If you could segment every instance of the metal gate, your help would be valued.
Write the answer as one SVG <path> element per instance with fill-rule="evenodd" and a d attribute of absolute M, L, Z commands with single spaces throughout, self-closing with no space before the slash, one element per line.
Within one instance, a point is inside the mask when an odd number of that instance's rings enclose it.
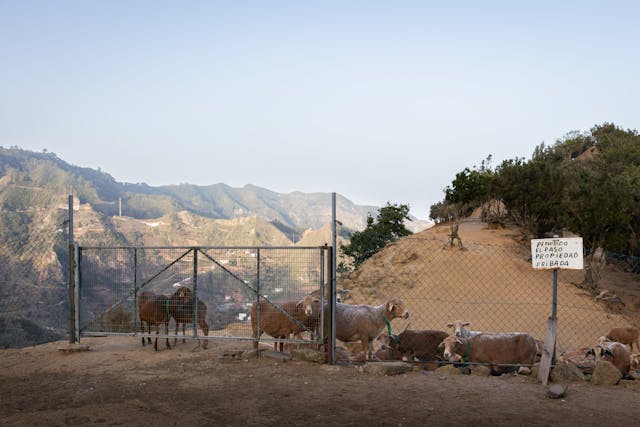
<path fill-rule="evenodd" d="M 251 308 L 257 300 L 265 300 L 268 305 L 290 317 L 281 307 L 281 301 L 299 300 L 310 293 L 319 295 L 323 305 L 326 285 L 330 248 L 325 247 L 77 247 L 76 273 L 79 292 L 76 309 L 80 336 L 120 335 L 156 336 L 155 331 L 143 332 L 140 320 L 139 301 L 150 293 L 167 296 L 166 309 L 169 314 L 169 298 L 181 288 L 188 288 L 192 293 L 190 324 L 183 334 L 192 339 L 236 339 L 255 340 L 251 322 Z M 314 334 L 306 327 L 306 332 L 296 339 L 278 339 L 277 341 L 291 341 L 309 343 L 320 343 L 323 333 Z M 178 328 L 175 317 L 170 317 L 169 324 L 161 328 L 158 337 L 173 337 Z M 261 341 L 276 341 L 273 337 L 263 335 Z M 262 304 L 256 304 L 258 311 Z"/>

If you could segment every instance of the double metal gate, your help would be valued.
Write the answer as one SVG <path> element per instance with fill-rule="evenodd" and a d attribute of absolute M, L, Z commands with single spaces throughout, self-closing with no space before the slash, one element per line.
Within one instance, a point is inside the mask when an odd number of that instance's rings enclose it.
<path fill-rule="evenodd" d="M 280 306 L 281 301 L 299 300 L 310 293 L 319 295 L 323 304 L 329 269 L 330 248 L 325 247 L 76 247 L 76 336 L 115 335 L 150 335 L 142 330 L 138 302 L 149 292 L 169 298 L 184 286 L 190 290 L 196 304 L 190 303 L 192 323 L 185 332 L 187 339 L 256 339 L 251 325 L 251 308 L 257 300 L 266 300 L 272 308 L 284 312 Z M 168 326 L 160 329 L 159 337 L 173 337 L 177 330 L 176 318 L 170 318 Z M 319 343 L 324 333 L 312 334 L 308 330 L 296 342 Z M 262 336 L 261 341 L 275 341 L 274 337 Z M 165 309 L 169 312 L 168 298 Z M 153 330 L 150 336 L 157 336 Z"/>

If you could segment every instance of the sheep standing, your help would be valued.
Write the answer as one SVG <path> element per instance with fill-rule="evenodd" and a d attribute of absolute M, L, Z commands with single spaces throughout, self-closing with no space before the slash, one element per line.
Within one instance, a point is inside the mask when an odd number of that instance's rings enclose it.
<path fill-rule="evenodd" d="M 174 341 L 175 346 L 178 334 L 179 324 L 183 325 L 182 329 L 183 333 L 183 344 L 185 341 L 185 325 L 194 323 L 194 293 L 190 288 L 184 287 L 179 287 L 170 298 L 169 303 L 169 312 L 176 322 L 176 329 Z M 205 336 L 208 336 L 209 331 L 209 327 L 206 321 L 207 312 L 207 308 L 206 304 L 195 297 L 196 301 L 198 326 L 202 329 Z M 203 344 L 203 348 L 207 348 L 209 340 L 205 340 Z"/>
<path fill-rule="evenodd" d="M 169 298 L 164 295 L 158 295 L 150 291 L 143 291 L 138 296 L 138 301 L 137 299 L 139 318 L 144 332 L 144 324 L 146 322 L 148 333 L 151 334 L 151 325 L 156 325 L 156 336 L 154 345 L 154 349 L 158 351 L 157 343 L 158 339 L 160 324 L 164 324 L 167 336 L 169 334 L 169 326 L 170 314 L 168 308 L 168 304 Z M 168 337 L 166 343 L 167 348 L 171 348 Z M 145 346 L 145 337 L 142 337 L 142 345 Z M 151 339 L 148 335 L 147 339 L 150 344 Z"/>
<path fill-rule="evenodd" d="M 396 318 L 409 318 L 409 312 L 402 300 L 394 298 L 379 306 L 361 305 L 353 305 L 337 303 L 335 309 L 336 316 L 335 320 L 336 338 L 344 342 L 361 341 L 363 349 L 368 350 L 367 356 L 368 360 L 372 360 L 373 348 L 373 341 L 390 322 L 392 320 Z M 325 334 L 329 329 L 329 322 L 328 304 L 325 307 Z"/>
<path fill-rule="evenodd" d="M 287 301 L 275 303 L 279 307 L 286 312 L 288 316 L 269 302 L 262 299 L 253 303 L 251 309 L 252 336 L 256 339 L 253 344 L 254 348 L 258 348 L 258 342 L 261 335 L 265 333 L 277 339 L 289 339 L 291 334 L 298 336 L 306 330 L 302 325 L 311 331 L 315 331 L 319 323 L 320 305 L 320 300 L 310 295 L 306 295 L 301 301 Z M 284 351 L 284 343 L 280 341 L 280 352 Z M 274 342 L 274 351 L 278 351 L 278 342 Z M 258 318 L 260 327 L 258 329 Z"/>

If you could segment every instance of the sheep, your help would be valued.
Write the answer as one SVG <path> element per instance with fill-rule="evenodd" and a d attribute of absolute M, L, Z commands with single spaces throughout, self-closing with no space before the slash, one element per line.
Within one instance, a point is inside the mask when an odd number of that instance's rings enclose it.
<path fill-rule="evenodd" d="M 403 355 L 398 351 L 384 344 L 377 350 L 374 355 L 374 360 L 389 361 L 399 360 L 403 360 Z M 361 351 L 362 359 L 364 359 L 365 353 Z"/>
<path fill-rule="evenodd" d="M 340 303 L 336 303 L 335 312 L 335 322 L 336 338 L 344 342 L 361 341 L 364 350 L 368 350 L 367 355 L 367 360 L 372 360 L 373 350 L 373 341 L 386 326 L 390 325 L 389 321 L 400 317 L 406 319 L 409 317 L 409 312 L 402 300 L 393 298 L 378 306 L 362 305 L 352 305 Z M 324 327 L 325 333 L 329 330 L 329 306 L 325 305 Z"/>
<path fill-rule="evenodd" d="M 623 377 L 627 376 L 629 374 L 631 362 L 631 356 L 625 345 L 619 342 L 611 342 L 611 341 L 596 345 L 587 351 L 586 355 L 593 355 L 596 363 L 600 360 L 603 359 L 613 364 L 621 373 Z"/>
<path fill-rule="evenodd" d="M 164 324 L 167 335 L 169 334 L 169 326 L 170 314 L 168 308 L 168 304 L 169 298 L 165 295 L 158 295 L 150 291 L 143 291 L 138 296 L 138 301 L 137 299 L 139 318 L 144 332 L 144 327 L 143 322 L 147 324 L 148 333 L 151 334 L 151 326 L 156 325 L 156 336 L 154 345 L 154 349 L 158 351 L 157 343 L 159 334 L 160 324 Z M 167 336 L 166 343 L 167 348 L 172 349 Z M 142 340 L 142 345 L 145 346 L 145 338 L 143 335 Z M 149 335 L 147 339 L 150 344 L 151 339 Z"/>
<path fill-rule="evenodd" d="M 630 327 L 621 327 L 613 328 L 604 336 L 610 341 L 619 342 L 629 346 L 629 351 L 634 353 L 634 347 L 636 352 L 640 351 L 640 345 L 639 338 L 640 332 L 638 328 L 629 326 Z"/>
<path fill-rule="evenodd" d="M 448 335 L 446 332 L 437 330 L 406 330 L 399 334 L 390 336 L 386 333 L 382 333 L 379 338 L 385 345 L 390 347 L 394 353 L 398 352 L 401 356 L 405 356 L 412 361 L 414 357 L 423 361 L 431 361 L 441 357 L 443 352 L 439 350 L 439 345 Z"/>
<path fill-rule="evenodd" d="M 269 302 L 263 299 L 256 301 L 252 304 L 250 317 L 252 326 L 252 336 L 256 339 L 253 344 L 254 348 L 258 349 L 258 342 L 262 333 L 266 333 L 271 336 L 277 339 L 289 339 L 291 334 L 298 336 L 306 330 L 314 332 L 319 324 L 320 300 L 310 295 L 306 295 L 302 300 L 278 302 L 276 305 L 290 315 L 291 318 L 275 307 Z M 284 343 L 280 341 L 280 352 L 283 352 L 284 347 Z M 274 351 L 278 351 L 278 342 L 274 342 Z M 260 321 L 260 327 L 258 332 L 258 316 Z M 258 315 L 258 306 L 260 311 Z"/>
<path fill-rule="evenodd" d="M 453 335 L 444 339 L 439 347 L 444 349 L 443 356 L 451 362 L 457 361 L 461 355 L 462 362 L 479 363 L 488 364 L 492 374 L 496 375 L 515 370 L 518 366 L 498 366 L 502 365 L 533 365 L 537 351 L 537 346 L 535 340 L 531 335 L 523 333 L 480 333 L 469 338 L 460 338 Z"/>
<path fill-rule="evenodd" d="M 188 287 L 180 286 L 170 298 L 169 305 L 169 312 L 176 322 L 176 329 L 174 341 L 175 346 L 178 334 L 179 324 L 183 324 L 183 343 L 185 343 L 185 326 L 190 323 L 194 323 L 194 292 Z M 206 321 L 207 312 L 207 308 L 206 304 L 195 297 L 197 308 L 197 318 L 198 326 L 202 329 L 205 336 L 208 336 L 209 331 L 209 327 Z M 207 348 L 209 340 L 205 340 L 203 344 L 203 348 Z"/>
<path fill-rule="evenodd" d="M 471 325 L 471 322 L 466 322 L 461 320 L 457 320 L 453 322 L 446 324 L 446 328 L 453 328 L 454 332 L 454 335 L 460 338 L 468 338 L 481 332 L 479 331 L 471 331 L 465 327 Z"/>

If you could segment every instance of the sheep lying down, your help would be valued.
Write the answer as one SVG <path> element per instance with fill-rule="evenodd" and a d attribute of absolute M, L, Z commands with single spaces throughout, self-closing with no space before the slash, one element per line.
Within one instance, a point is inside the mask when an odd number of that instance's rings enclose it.
<path fill-rule="evenodd" d="M 497 375 L 517 369 L 519 365 L 530 365 L 534 363 L 537 352 L 537 345 L 535 340 L 531 335 L 524 333 L 480 333 L 469 338 L 461 338 L 454 336 L 450 336 L 444 339 L 440 345 L 443 350 L 444 357 L 451 362 L 459 361 L 472 363 L 487 364 L 494 375 Z"/>

